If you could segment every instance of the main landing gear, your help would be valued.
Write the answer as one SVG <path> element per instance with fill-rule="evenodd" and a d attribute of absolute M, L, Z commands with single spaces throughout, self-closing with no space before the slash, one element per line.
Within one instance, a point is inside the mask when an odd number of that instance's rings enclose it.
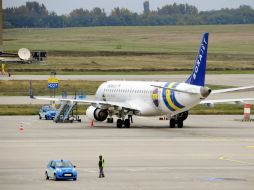
<path fill-rule="evenodd" d="M 123 128 L 121 127 L 130 128 L 130 120 L 129 119 L 121 120 L 123 119 L 118 119 L 117 122 L 117 128 Z"/>
<path fill-rule="evenodd" d="M 187 111 L 180 113 L 171 118 L 169 124 L 170 128 L 175 128 L 177 126 L 179 128 L 183 128 L 183 122 L 186 118 L 187 120 L 188 115 L 188 111 Z"/>
<path fill-rule="evenodd" d="M 170 119 L 170 128 L 175 128 L 177 124 L 177 126 L 178 128 L 182 128 L 183 126 L 183 121 L 182 120 Z"/>

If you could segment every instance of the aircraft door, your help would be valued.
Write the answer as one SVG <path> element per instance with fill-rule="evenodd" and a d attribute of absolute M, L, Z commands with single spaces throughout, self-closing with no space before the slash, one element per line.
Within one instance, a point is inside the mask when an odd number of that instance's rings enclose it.
<path fill-rule="evenodd" d="M 153 104 L 156 108 L 157 110 L 161 111 L 160 98 L 159 98 L 161 95 L 161 90 L 157 88 L 154 88 L 152 92 L 152 98 Z"/>

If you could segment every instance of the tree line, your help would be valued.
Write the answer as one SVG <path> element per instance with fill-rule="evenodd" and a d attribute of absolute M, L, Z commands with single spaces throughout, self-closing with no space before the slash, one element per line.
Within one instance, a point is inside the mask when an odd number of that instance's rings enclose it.
<path fill-rule="evenodd" d="M 238 8 L 234 9 L 226 9 L 207 11 L 200 11 L 194 6 L 187 4 L 178 4 L 166 5 L 156 10 L 150 10 L 149 1 L 145 1 L 143 4 L 143 12 L 138 14 L 125 8 L 115 8 L 107 15 L 103 9 L 96 7 L 91 10 L 84 9 L 82 8 L 73 10 L 73 11 L 66 15 L 58 15 L 54 12 L 49 12 L 44 4 L 40 4 L 37 2 L 26 2 L 26 4 L 19 7 L 12 7 L 3 9 L 4 23 L 4 28 L 43 27 L 55 28 L 68 27 L 104 26 L 139 26 L 172 25 L 186 25 L 221 24 L 254 24 L 254 9 L 247 5 L 242 5 Z"/>

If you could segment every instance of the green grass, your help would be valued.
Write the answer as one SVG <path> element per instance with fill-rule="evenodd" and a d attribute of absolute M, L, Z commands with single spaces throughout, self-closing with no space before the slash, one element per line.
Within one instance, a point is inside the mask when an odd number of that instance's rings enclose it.
<path fill-rule="evenodd" d="M 129 74 L 130 72 L 134 74 L 152 74 L 185 72 L 189 72 L 192 68 L 199 47 L 201 35 L 205 30 L 210 32 L 207 69 L 209 73 L 219 72 L 224 73 L 254 73 L 254 25 L 205 25 L 203 26 L 161 26 L 147 27 L 143 26 L 135 27 L 96 27 L 74 28 L 48 29 L 9 29 L 4 30 L 4 47 L 5 51 L 17 52 L 19 48 L 26 47 L 32 50 L 44 50 L 48 51 L 48 59 L 46 63 L 41 65 L 31 65 L 7 64 L 6 67 L 12 74 L 33 73 L 44 74 L 54 70 L 61 74 L 91 74 L 95 73 L 104 74 L 112 73 Z"/>
<path fill-rule="evenodd" d="M 217 105 L 213 108 L 209 108 L 205 106 L 197 106 L 190 110 L 190 114 L 194 114 L 201 115 L 199 114 L 206 115 L 216 115 L 227 114 L 236 115 L 243 114 L 243 106 L 239 105 L 219 104 L 221 105 Z M 0 105 L 0 115 L 38 115 L 38 110 L 39 112 L 40 105 Z M 81 104 L 78 108 L 78 113 L 79 115 L 84 114 L 87 107 L 88 106 L 82 105 Z"/>
<path fill-rule="evenodd" d="M 23 104 L 25 105 L 0 105 L 0 115 L 33 115 L 38 115 L 41 105 L 29 105 Z M 86 109 L 87 109 L 87 106 L 83 105 L 82 106 L 78 106 L 78 113 L 79 115 L 83 115 L 84 114 Z"/>
<path fill-rule="evenodd" d="M 77 92 L 83 92 L 88 95 L 95 94 L 96 91 L 98 87 L 102 82 L 98 81 L 71 81 L 65 80 L 59 82 L 59 87 L 56 91 L 56 95 L 61 95 L 62 91 L 67 91 L 69 95 L 74 95 L 76 91 Z M 29 81 L 18 81 L 12 80 L 14 81 L 0 81 L 0 87 L 1 91 L 0 92 L 0 96 L 28 96 L 29 94 Z M 53 96 L 53 91 L 50 91 L 47 86 L 47 82 L 46 80 L 44 81 L 33 81 L 32 86 L 33 84 L 33 91 L 34 95 L 42 96 L 45 95 L 50 95 L 51 92 Z"/>
<path fill-rule="evenodd" d="M 8 29 L 4 30 L 4 43 L 6 51 L 16 51 L 21 47 L 26 47 L 32 49 L 42 49 L 50 51 L 87 51 L 91 52 L 96 51 L 112 51 L 116 52 L 120 51 L 135 52 L 195 52 L 200 42 L 201 34 L 206 31 L 210 32 L 210 44 L 209 51 L 212 53 L 221 53 L 221 49 L 225 53 L 238 53 L 253 54 L 254 37 L 252 33 L 254 30 L 254 25 L 203 25 L 201 26 L 161 26 L 151 27 L 147 26 L 125 27 L 91 27 L 55 29 Z"/>
<path fill-rule="evenodd" d="M 209 108 L 203 105 L 199 105 L 190 110 L 190 114 L 203 115 L 236 115 L 243 114 L 243 107 L 242 105 L 228 104 L 218 104 L 213 108 Z"/>

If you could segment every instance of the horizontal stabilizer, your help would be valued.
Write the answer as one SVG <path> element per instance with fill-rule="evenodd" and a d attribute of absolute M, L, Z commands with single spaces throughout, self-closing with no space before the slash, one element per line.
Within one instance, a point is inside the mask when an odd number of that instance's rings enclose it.
<path fill-rule="evenodd" d="M 252 90 L 250 89 L 254 90 L 254 86 L 247 86 L 245 87 L 231 88 L 226 89 L 214 90 L 213 89 L 212 94 L 216 94 L 230 92 L 241 91 L 248 90 Z"/>
<path fill-rule="evenodd" d="M 229 103 L 242 104 L 247 103 L 254 104 L 254 98 L 241 98 L 237 99 L 226 99 L 210 100 L 204 100 L 199 103 L 201 104 L 216 104 Z"/>

